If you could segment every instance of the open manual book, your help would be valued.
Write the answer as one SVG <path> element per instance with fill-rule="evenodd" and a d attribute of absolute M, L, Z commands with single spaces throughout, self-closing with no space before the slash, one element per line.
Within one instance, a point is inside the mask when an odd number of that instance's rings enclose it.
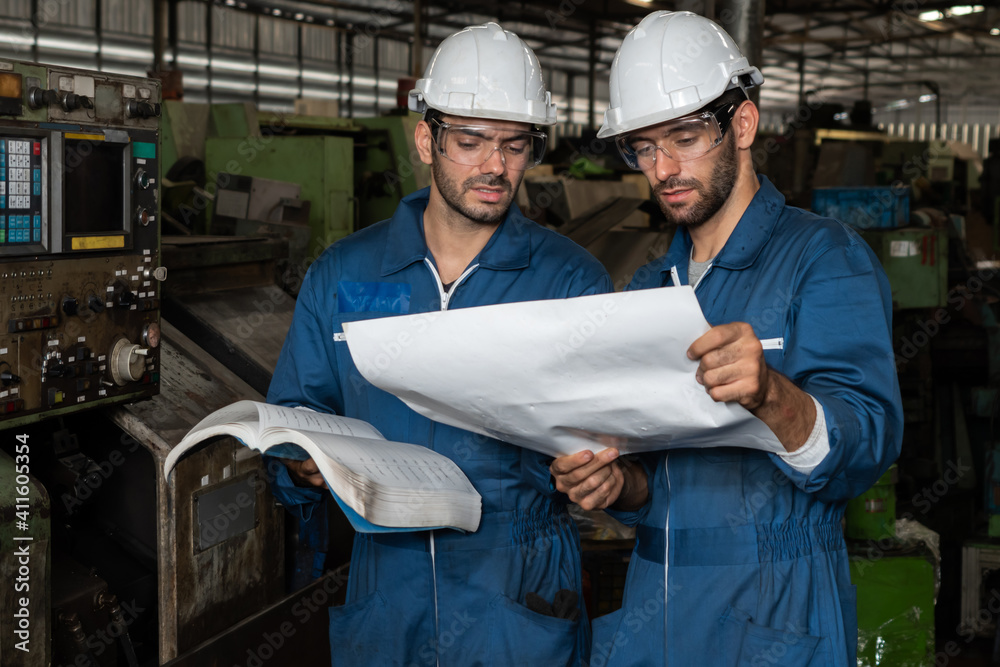
<path fill-rule="evenodd" d="M 474 531 L 478 528 L 481 512 L 481 497 L 464 474 L 452 460 L 425 447 L 386 440 L 372 425 L 360 420 L 317 412 L 304 408 L 292 408 L 245 400 L 215 411 L 200 422 L 170 451 L 163 465 L 167 477 L 181 456 L 192 447 L 212 437 L 231 435 L 249 447 L 275 456 L 303 459 L 302 450 L 315 461 L 331 492 L 357 530 L 364 532 L 420 530 L 445 527 Z M 288 447 L 287 442 L 302 448 Z"/>

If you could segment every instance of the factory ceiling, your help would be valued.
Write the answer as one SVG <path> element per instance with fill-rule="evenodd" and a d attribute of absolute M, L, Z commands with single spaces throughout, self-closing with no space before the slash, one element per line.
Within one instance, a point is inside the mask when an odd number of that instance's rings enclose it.
<path fill-rule="evenodd" d="M 800 100 L 821 100 L 844 104 L 847 109 L 857 100 L 868 98 L 877 109 L 890 109 L 941 99 L 952 105 L 995 106 L 1000 100 L 1000 0 L 971 5 L 925 0 L 766 0 L 761 68 L 767 80 L 762 92 L 762 105 L 774 109 L 795 109 Z M 390 38 L 412 40 L 418 29 L 425 47 L 434 47 L 444 36 L 465 25 L 495 19 L 529 41 L 546 67 L 585 74 L 593 70 L 598 80 L 606 76 L 619 42 L 630 27 L 651 10 L 711 7 L 720 17 L 719 4 L 711 0 L 646 1 L 604 0 L 533 0 L 526 2 L 487 0 L 423 0 L 417 3 L 400 0 L 214 0 L 218 4 L 356 31 L 361 30 Z"/>

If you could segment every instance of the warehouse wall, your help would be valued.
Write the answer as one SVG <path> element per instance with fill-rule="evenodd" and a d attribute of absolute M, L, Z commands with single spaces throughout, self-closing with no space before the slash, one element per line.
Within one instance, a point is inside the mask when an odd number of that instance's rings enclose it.
<path fill-rule="evenodd" d="M 193 0 L 178 2 L 178 41 L 176 55 L 168 48 L 166 64 L 184 72 L 185 99 L 194 102 L 253 101 L 263 110 L 292 111 L 296 97 L 338 101 L 341 115 L 358 117 L 375 116 L 394 106 L 398 78 L 410 75 L 410 43 L 380 36 L 381 30 L 395 18 L 374 0 L 372 12 L 348 16 L 355 28 L 347 30 L 265 16 Z M 0 6 L 0 57 L 144 76 L 152 64 L 153 0 L 38 0 L 37 31 L 31 20 L 31 0 L 5 0 Z M 576 133 L 586 126 L 589 90 L 586 75 L 547 68 L 546 75 L 560 110 L 560 120 Z M 608 98 L 606 80 L 597 84 L 595 122 L 599 124 Z M 423 48 L 421 64 L 428 62 L 434 48 Z M 469 16 L 469 23 L 482 22 L 488 18 Z"/>

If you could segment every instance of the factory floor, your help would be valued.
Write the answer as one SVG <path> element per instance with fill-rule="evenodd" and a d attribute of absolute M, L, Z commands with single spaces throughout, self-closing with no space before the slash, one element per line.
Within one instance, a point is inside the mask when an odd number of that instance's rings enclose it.
<path fill-rule="evenodd" d="M 988 639 L 976 639 L 967 643 L 962 638 L 951 642 L 938 643 L 937 650 L 933 666 L 964 667 L 995 667 L 1000 664 L 992 662 L 993 641 Z"/>

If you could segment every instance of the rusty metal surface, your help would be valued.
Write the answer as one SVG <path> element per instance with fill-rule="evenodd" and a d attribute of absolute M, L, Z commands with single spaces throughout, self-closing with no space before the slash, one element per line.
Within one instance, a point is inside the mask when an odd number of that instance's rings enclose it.
<path fill-rule="evenodd" d="M 283 591 L 283 514 L 269 493 L 259 455 L 230 438 L 214 441 L 182 459 L 168 481 L 162 474 L 162 461 L 190 428 L 214 410 L 240 399 L 264 400 L 262 396 L 165 320 L 163 326 L 161 393 L 150 400 L 115 409 L 111 413 L 112 420 L 153 454 L 155 465 L 159 617 L 160 621 L 159 650 L 162 663 L 215 635 L 276 600 Z M 194 494 L 252 477 L 260 481 L 253 487 L 254 499 L 245 506 L 253 508 L 255 528 L 196 553 L 194 547 Z M 234 512 L 250 510 L 236 506 Z"/>
<path fill-rule="evenodd" d="M 177 327 L 261 394 L 266 394 L 283 342 L 291 324 L 295 300 L 274 284 L 263 286 L 255 286 L 218 292 L 207 292 L 168 298 L 164 305 L 164 313 Z"/>
<path fill-rule="evenodd" d="M 219 291 L 255 285 L 267 285 L 275 283 L 276 262 L 288 258 L 289 245 L 287 240 L 276 238 L 239 238 L 231 236 L 172 236 L 163 238 L 163 263 L 170 271 L 164 291 L 165 296 L 176 298 L 181 295 L 210 291 Z"/>

